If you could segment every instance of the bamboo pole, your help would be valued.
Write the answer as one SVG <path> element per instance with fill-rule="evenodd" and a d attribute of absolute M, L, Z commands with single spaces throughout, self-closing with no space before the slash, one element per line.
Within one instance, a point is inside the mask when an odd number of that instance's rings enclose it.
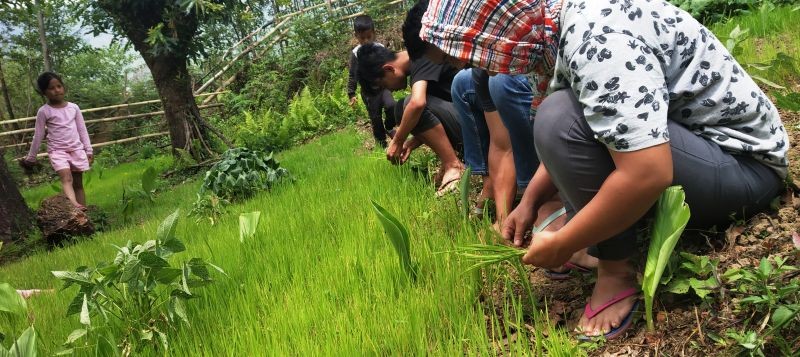
<path fill-rule="evenodd" d="M 288 33 L 289 29 L 284 29 L 281 33 L 274 37 L 273 41 L 267 44 L 266 48 L 260 52 L 253 58 L 253 62 L 261 58 L 265 53 L 269 49 L 277 42 L 281 40 Z M 225 88 L 233 82 L 241 71 L 238 71 L 230 77 L 224 81 L 220 87 L 218 87 L 218 91 L 219 91 Z M 218 94 L 214 94 L 205 98 L 202 102 L 202 104 L 206 104 L 210 102 L 216 98 Z"/>
<path fill-rule="evenodd" d="M 101 143 L 93 144 L 91 148 L 97 148 L 110 145 L 124 143 L 143 139 L 160 136 L 167 135 L 170 133 L 167 131 L 157 133 L 147 134 L 140 136 L 122 139 L 105 142 Z M 47 153 L 41 153 L 36 156 L 37 158 L 49 156 Z M 24 159 L 24 157 L 21 157 L 16 160 Z"/>
<path fill-rule="evenodd" d="M 156 111 L 154 112 L 119 116 L 104 118 L 88 120 L 85 121 L 85 124 L 89 125 L 88 124 L 104 122 L 108 122 L 126 119 L 132 119 L 151 116 L 162 115 L 166 112 L 162 111 Z M 15 134 L 31 132 L 35 131 L 35 128 L 29 128 L 25 129 L 22 129 L 4 132 L 0 132 L 0 136 L 14 135 Z M 202 105 L 198 106 L 198 109 L 203 109 L 217 107 L 224 105 L 221 103 L 210 104 Z"/>
<path fill-rule="evenodd" d="M 88 113 L 100 111 L 104 110 L 115 109 L 126 107 L 143 105 L 161 103 L 161 99 L 154 99 L 156 100 L 151 100 L 139 102 L 114 105 L 110 106 L 93 108 L 84 110 L 81 110 L 81 113 Z M 34 115 L 33 117 L 29 117 L 14 119 L 12 120 L 0 121 L 0 125 L 35 120 L 36 118 Z M 222 91 L 218 92 L 200 94 L 194 95 L 197 97 L 203 97 L 211 95 L 216 95 L 221 94 L 226 92 Z"/>
<path fill-rule="evenodd" d="M 205 83 L 201 87 L 195 91 L 195 95 L 201 93 L 205 90 L 215 81 L 220 77 L 229 69 L 233 66 L 233 64 L 256 47 L 268 39 L 270 35 L 271 35 L 289 21 L 290 18 L 286 18 L 283 20 L 273 28 L 261 39 L 252 44 L 245 49 L 232 59 L 210 79 Z"/>

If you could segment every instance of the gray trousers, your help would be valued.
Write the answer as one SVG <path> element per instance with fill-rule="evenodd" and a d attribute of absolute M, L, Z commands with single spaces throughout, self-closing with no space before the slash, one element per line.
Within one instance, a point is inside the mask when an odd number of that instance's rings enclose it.
<path fill-rule="evenodd" d="M 732 217 L 745 218 L 769 208 L 771 200 L 784 188 L 781 178 L 769 167 L 747 156 L 734 155 L 724 151 L 716 144 L 693 133 L 678 123 L 669 120 L 668 127 L 673 164 L 673 184 L 683 186 L 691 213 L 689 226 L 698 228 L 717 227 L 723 229 Z M 547 97 L 538 108 L 534 124 L 535 145 L 540 159 L 544 164 L 568 209 L 568 220 L 583 208 L 595 195 L 615 166 L 607 147 L 596 139 L 583 114 L 583 108 L 570 89 L 558 91 Z M 604 260 L 618 260 L 630 257 L 636 250 L 636 230 L 641 222 L 589 249 L 590 254 Z"/>

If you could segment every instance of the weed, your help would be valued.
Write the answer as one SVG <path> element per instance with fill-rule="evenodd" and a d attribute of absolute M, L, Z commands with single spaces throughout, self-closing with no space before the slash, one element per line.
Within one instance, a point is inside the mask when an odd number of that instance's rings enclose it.
<path fill-rule="evenodd" d="M 207 219 L 213 227 L 227 211 L 225 206 L 230 204 L 231 202 L 212 193 L 204 194 L 205 195 L 197 194 L 197 200 L 193 204 L 191 211 L 189 212 L 189 216 L 195 217 L 197 222 Z"/>
<path fill-rule="evenodd" d="M 397 253 L 400 264 L 406 274 L 410 279 L 415 280 L 418 274 L 418 266 L 412 261 L 410 253 L 410 240 L 407 228 L 396 218 L 384 208 L 372 200 L 372 205 L 378 218 Z"/>
<path fill-rule="evenodd" d="M 692 290 L 700 298 L 704 300 L 713 292 L 720 287 L 720 283 L 717 279 L 717 267 L 720 259 L 711 259 L 707 256 L 698 256 L 681 251 L 680 255 L 683 259 L 677 272 L 671 278 L 667 287 L 667 291 L 678 294 L 685 294 Z M 662 280 L 662 284 L 666 283 Z"/>
<path fill-rule="evenodd" d="M 100 263 L 94 268 L 83 266 L 73 271 L 52 271 L 53 275 L 64 282 L 63 290 L 75 285 L 80 287 L 67 310 L 67 316 L 78 314 L 82 327 L 71 332 L 65 344 L 70 348 L 63 353 L 71 353 L 79 351 L 101 353 L 111 347 L 116 350 L 118 346 L 125 356 L 134 351 L 139 352 L 144 346 L 163 347 L 165 351 L 168 346 L 168 333 L 178 328 L 181 322 L 190 325 L 185 303 L 196 296 L 194 290 L 212 282 L 208 268 L 222 270 L 200 258 L 193 258 L 176 266 L 167 261 L 171 256 L 185 250 L 185 245 L 175 236 L 179 214 L 177 210 L 162 222 L 154 239 L 138 245 L 130 241 L 123 247 L 116 247 L 118 252 L 112 262 Z"/>
<path fill-rule="evenodd" d="M 5 282 L 0 285 L 0 314 L 8 316 L 13 319 L 27 317 L 28 313 L 27 303 L 13 287 Z M 14 342 L 8 350 L 1 343 L 0 346 L 0 356 L 19 357 L 36 356 L 37 352 L 36 341 L 36 333 L 34 328 L 31 324 Z M 9 332 L 6 331 L 0 331 L 0 344 Z"/>
<path fill-rule="evenodd" d="M 127 221 L 134 209 L 144 202 L 153 203 L 156 184 L 157 173 L 153 167 L 148 167 L 141 174 L 139 187 L 123 185 L 120 205 L 124 221 Z"/>
<path fill-rule="evenodd" d="M 200 190 L 201 195 L 210 192 L 217 196 L 230 200 L 246 198 L 261 190 L 269 189 L 273 185 L 288 175 L 288 171 L 280 166 L 279 162 L 270 154 L 245 148 L 228 149 L 223 155 L 222 160 L 218 162 L 207 171 Z"/>

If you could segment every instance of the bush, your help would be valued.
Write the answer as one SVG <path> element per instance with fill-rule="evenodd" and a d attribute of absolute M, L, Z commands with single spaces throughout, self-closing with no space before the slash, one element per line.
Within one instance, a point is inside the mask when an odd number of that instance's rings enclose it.
<path fill-rule="evenodd" d="M 774 0 L 770 1 L 760 0 L 669 0 L 670 2 L 688 12 L 695 18 L 706 25 L 723 20 L 726 17 L 743 13 L 760 6 L 765 3 L 769 3 L 777 5 L 787 5 L 792 4 L 795 0 Z"/>
<path fill-rule="evenodd" d="M 218 197 L 229 200 L 249 197 L 257 191 L 268 189 L 273 185 L 288 175 L 288 171 L 281 167 L 278 161 L 274 159 L 272 154 L 267 154 L 261 151 L 244 148 L 234 148 L 226 151 L 223 155 L 222 160 L 214 165 L 206 174 L 200 192 L 200 197 L 209 191 Z"/>

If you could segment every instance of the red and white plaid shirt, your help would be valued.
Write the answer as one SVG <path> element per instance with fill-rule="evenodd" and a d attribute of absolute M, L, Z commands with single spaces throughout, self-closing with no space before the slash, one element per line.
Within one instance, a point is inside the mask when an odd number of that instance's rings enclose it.
<path fill-rule="evenodd" d="M 422 20 L 421 38 L 439 48 L 449 55 L 468 62 L 475 66 L 492 72 L 512 74 L 529 74 L 534 91 L 533 108 L 537 107 L 546 95 L 550 80 L 553 75 L 558 50 L 559 34 L 559 19 L 562 0 L 491 0 L 487 1 L 473 0 L 431 0 Z"/>

